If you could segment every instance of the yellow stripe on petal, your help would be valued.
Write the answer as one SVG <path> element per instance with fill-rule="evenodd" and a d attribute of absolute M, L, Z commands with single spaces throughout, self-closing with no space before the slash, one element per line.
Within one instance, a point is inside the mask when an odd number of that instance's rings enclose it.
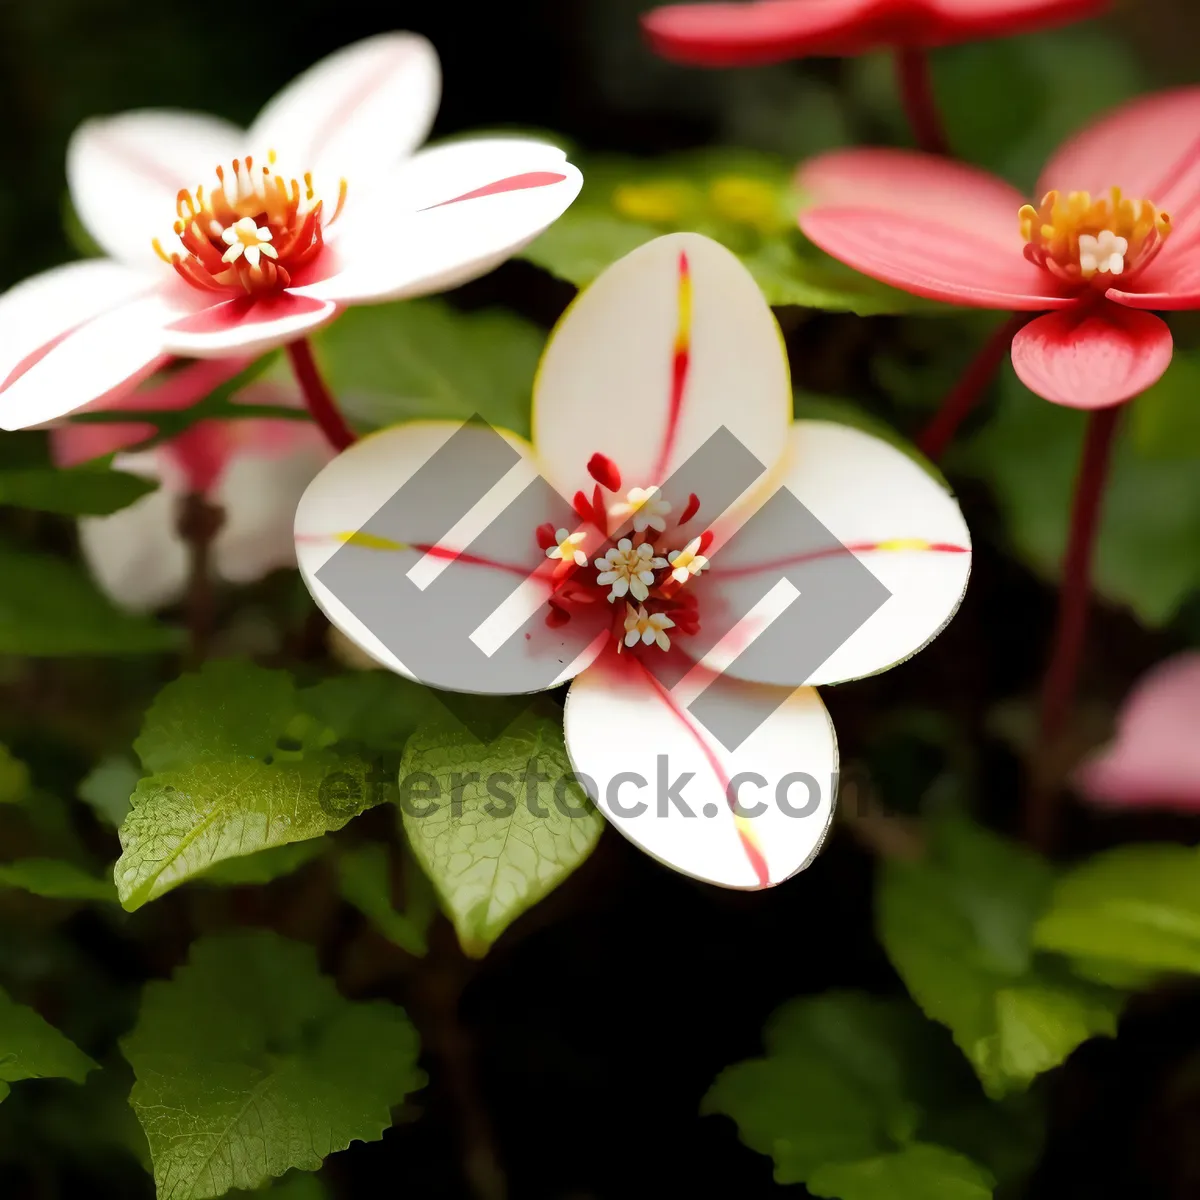
<path fill-rule="evenodd" d="M 340 532 L 333 535 L 336 539 L 344 544 L 359 546 L 363 548 L 382 551 L 398 551 L 411 548 L 407 544 L 371 534 L 361 530 L 352 532 Z"/>

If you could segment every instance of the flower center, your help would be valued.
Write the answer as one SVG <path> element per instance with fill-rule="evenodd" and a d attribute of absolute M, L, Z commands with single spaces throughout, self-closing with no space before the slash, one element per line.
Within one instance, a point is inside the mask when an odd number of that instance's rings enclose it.
<path fill-rule="evenodd" d="M 1123 196 L 1119 188 L 1113 188 L 1107 197 L 1093 198 L 1088 192 L 1048 192 L 1039 206 L 1025 205 L 1018 215 L 1027 258 L 1068 283 L 1106 288 L 1112 286 L 1113 278 L 1142 270 L 1157 255 L 1171 230 L 1171 218 L 1148 200 L 1132 200 Z"/>
<path fill-rule="evenodd" d="M 324 220 L 324 201 L 314 193 L 311 175 L 290 179 L 277 169 L 275 152 L 269 152 L 266 164 L 257 167 L 251 155 L 215 169 L 217 185 L 208 192 L 201 184 L 193 192 L 179 191 L 174 229 L 179 244 L 165 247 L 159 239 L 154 239 L 154 250 L 192 286 L 205 290 L 238 294 L 263 294 L 289 287 L 298 271 L 319 256 L 324 244 L 323 229 L 340 215 L 348 185 L 341 180 L 334 213 Z"/>

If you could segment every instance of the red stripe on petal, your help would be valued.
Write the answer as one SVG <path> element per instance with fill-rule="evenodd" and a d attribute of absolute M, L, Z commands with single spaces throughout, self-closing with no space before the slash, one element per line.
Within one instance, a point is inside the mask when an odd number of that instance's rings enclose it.
<path fill-rule="evenodd" d="M 677 291 L 678 321 L 672 356 L 670 394 L 667 424 L 663 442 L 653 474 L 657 480 L 666 475 L 677 437 L 691 361 L 691 341 L 693 294 L 689 260 L 685 252 L 681 252 L 678 261 L 678 278 Z"/>
<path fill-rule="evenodd" d="M 540 171 L 528 172 L 499 180 L 458 196 L 420 210 L 425 211 L 469 200 L 515 191 L 532 189 L 552 185 L 565 180 L 566 176 L 560 173 Z"/>

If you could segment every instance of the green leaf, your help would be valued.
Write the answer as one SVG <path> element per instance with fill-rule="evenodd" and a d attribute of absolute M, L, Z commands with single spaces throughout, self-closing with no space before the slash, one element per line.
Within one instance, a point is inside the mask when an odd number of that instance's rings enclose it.
<path fill-rule="evenodd" d="M 325 375 L 348 415 L 357 422 L 373 428 L 415 418 L 468 419 L 477 414 L 494 425 L 528 436 L 531 389 L 545 337 L 538 327 L 503 309 L 463 313 L 441 300 L 415 300 L 394 304 L 352 308 L 313 339 Z"/>
<path fill-rule="evenodd" d="M 501 736 L 486 744 L 477 740 L 453 719 L 440 719 L 418 730 L 409 740 L 400 769 L 402 822 L 416 857 L 431 880 L 467 954 L 480 957 L 515 919 L 554 889 L 586 859 L 595 845 L 604 823 L 571 773 L 560 722 L 528 711 L 520 715 Z"/>
<path fill-rule="evenodd" d="M 1054 881 L 1049 866 L 1028 852 L 960 819 L 933 825 L 931 855 L 919 863 L 888 863 L 882 872 L 877 897 L 879 937 L 913 997 L 929 1017 L 946 1025 L 975 1069 L 987 1093 L 995 1098 L 1026 1087 L 1037 1075 L 1058 1065 L 1082 1042 L 1096 1035 L 1115 1035 L 1120 997 L 1114 992 L 1070 978 L 1057 964 L 1035 956 L 1032 937 L 1035 921 L 1048 903 Z"/>
<path fill-rule="evenodd" d="M 31 782 L 28 767 L 13 756 L 6 746 L 0 743 L 0 804 L 16 804 L 25 799 L 29 792 Z"/>
<path fill-rule="evenodd" d="M 424 956 L 428 950 L 427 934 L 436 912 L 436 900 L 428 879 L 414 862 L 405 873 L 406 889 L 406 911 L 397 911 L 392 902 L 391 873 L 387 846 L 379 843 L 369 842 L 341 854 L 338 859 L 339 889 L 342 898 L 365 915 L 386 939 L 415 956 Z"/>
<path fill-rule="evenodd" d="M 39 657 L 141 654 L 167 651 L 179 647 L 181 633 L 150 618 L 120 612 L 103 596 L 77 565 L 64 560 L 27 552 L 0 545 L 0 653 Z"/>
<path fill-rule="evenodd" d="M 263 885 L 290 874 L 322 855 L 328 847 L 322 838 L 277 846 L 241 857 L 227 859 L 206 870 L 195 880 L 199 883 L 220 886 Z"/>
<path fill-rule="evenodd" d="M 990 1174 L 970 1159 L 937 1146 L 913 1144 L 898 1152 L 852 1163 L 837 1163 L 824 1166 L 813 1173 L 806 1186 L 813 1195 L 838 1200 L 992 1200 L 994 1181 Z"/>
<path fill-rule="evenodd" d="M 11 1083 L 31 1078 L 64 1078 L 81 1084 L 89 1071 L 97 1068 L 97 1064 L 32 1009 L 16 1003 L 0 987 L 0 1102 L 9 1094 Z"/>
<path fill-rule="evenodd" d="M 5 505 L 67 515 L 108 515 L 128 506 L 157 488 L 157 481 L 139 475 L 92 466 L 64 470 L 51 468 L 0 471 L 0 505 Z"/>
<path fill-rule="evenodd" d="M 728 148 L 712 148 L 664 159 L 593 159 L 584 166 L 584 190 L 569 210 L 522 253 L 527 260 L 581 288 L 624 254 L 664 233 L 688 229 L 715 238 L 739 256 L 771 304 L 854 312 L 860 315 L 937 310 L 937 306 L 859 275 L 817 250 L 799 234 L 795 215 L 802 201 L 790 186 L 794 164 L 781 156 Z"/>
<path fill-rule="evenodd" d="M 1190 460 L 1194 467 L 1200 456 L 1200 405 L 1196 402 L 1200 393 L 1200 352 L 1176 350 L 1168 372 L 1130 405 L 1128 434 L 1139 458 L 1145 460 Z"/>
<path fill-rule="evenodd" d="M 80 783 L 77 790 L 79 798 L 91 806 L 101 820 L 114 828 L 119 828 L 131 808 L 131 797 L 144 773 L 130 759 L 122 755 L 114 755 L 101 760 Z"/>
<path fill-rule="evenodd" d="M 291 676 L 238 661 L 211 662 L 200 673 L 186 675 L 163 689 L 148 712 L 135 747 L 149 776 L 140 780 L 120 832 L 123 853 L 114 870 L 122 903 L 130 911 L 226 860 L 317 837 L 340 828 L 365 809 L 386 798 L 369 763 L 331 748 L 337 735 L 305 710 Z"/>
<path fill-rule="evenodd" d="M 28 858 L 0 865 L 0 886 L 19 889 L 44 898 L 79 901 L 117 901 L 116 891 L 111 877 L 97 877 L 69 862 L 43 858 Z"/>
<path fill-rule="evenodd" d="M 1143 623 L 1158 627 L 1171 621 L 1189 595 L 1200 586 L 1200 445 L 1190 455 L 1181 441 L 1177 460 L 1145 456 L 1137 439 L 1140 399 L 1128 406 L 1130 425 L 1118 432 L 1114 461 L 1106 493 L 1094 570 L 1095 587 L 1108 601 L 1129 606 Z M 998 408 L 961 457 L 962 466 L 987 481 L 994 491 L 1009 538 L 1017 554 L 1049 581 L 1058 581 L 1066 540 L 1072 496 L 1088 414 L 1051 404 L 1031 394 L 1007 367 L 1002 376 Z M 1185 365 L 1182 369 L 1186 378 L 1193 368 Z"/>
<path fill-rule="evenodd" d="M 228 1200 L 310 1200 L 328 1200 L 329 1192 L 321 1180 L 310 1174 L 291 1172 L 265 1189 L 248 1190 L 236 1189 L 225 1194 Z"/>
<path fill-rule="evenodd" d="M 388 671 L 359 671 L 331 677 L 303 690 L 300 697 L 303 707 L 334 733 L 339 740 L 357 742 L 376 750 L 401 750 L 410 734 L 428 717 L 431 706 L 441 708 L 437 693 L 428 688 Z"/>
<path fill-rule="evenodd" d="M 1125 846 L 1103 853 L 1073 869 L 1059 882 L 1050 905 L 1037 924 L 1034 937 L 1039 947 L 1077 958 L 1098 960 L 1115 968 L 1145 972 L 1175 972 L 1200 973 L 1200 851 L 1176 845 Z"/>
<path fill-rule="evenodd" d="M 168 982 L 152 982 L 146 987 L 137 1026 L 120 1044 L 137 1078 L 130 1099 L 148 1138 L 160 1200 L 206 1200 L 234 1188 L 254 1189 L 291 1169 L 317 1170 L 325 1156 L 358 1141 L 376 1141 L 391 1122 L 389 1110 L 426 1082 L 417 1066 L 418 1038 L 403 1010 L 384 1001 L 350 1004 L 319 971 L 314 950 L 263 930 L 204 939 L 193 945 L 188 963 Z"/>

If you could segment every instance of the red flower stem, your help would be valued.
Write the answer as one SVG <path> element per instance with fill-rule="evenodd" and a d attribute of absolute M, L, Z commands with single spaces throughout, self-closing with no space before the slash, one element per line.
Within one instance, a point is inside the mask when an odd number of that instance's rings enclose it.
<path fill-rule="evenodd" d="M 919 148 L 928 153 L 949 156 L 951 153 L 935 94 L 928 55 L 922 48 L 900 47 L 895 52 L 895 64 L 902 104 Z"/>
<path fill-rule="evenodd" d="M 994 331 L 959 380 L 947 395 L 937 415 L 918 439 L 918 447 L 930 460 L 939 460 L 962 422 L 976 406 L 1010 348 L 1016 334 L 1028 319 L 1028 314 L 1020 313 L 1014 315 Z"/>
<path fill-rule="evenodd" d="M 287 344 L 287 350 L 294 374 L 303 395 L 308 411 L 333 448 L 338 451 L 345 450 L 358 439 L 341 414 L 333 397 L 321 376 L 307 338 L 301 338 Z"/>
<path fill-rule="evenodd" d="M 193 491 L 181 499 L 177 517 L 177 528 L 188 549 L 188 581 L 185 602 L 186 621 L 189 635 L 189 662 L 195 668 L 204 662 L 215 623 L 216 609 L 212 583 L 211 548 L 225 521 L 224 509 L 211 503 L 203 493 Z"/>
<path fill-rule="evenodd" d="M 1026 814 L 1026 837 L 1034 847 L 1045 852 L 1051 848 L 1056 830 L 1057 800 L 1060 791 L 1058 773 L 1052 768 L 1058 742 L 1066 725 L 1075 694 L 1085 638 L 1091 587 L 1091 568 L 1121 406 L 1095 410 L 1090 416 L 1075 488 L 1053 646 L 1042 689 L 1037 751 L 1034 762 L 1035 777 Z"/>

